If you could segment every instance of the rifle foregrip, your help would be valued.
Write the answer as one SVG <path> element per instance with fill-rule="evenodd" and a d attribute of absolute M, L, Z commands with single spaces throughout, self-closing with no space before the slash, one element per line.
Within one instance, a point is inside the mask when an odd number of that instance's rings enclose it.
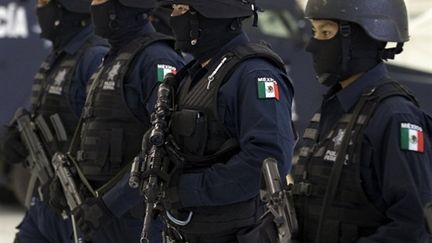
<path fill-rule="evenodd" d="M 141 179 L 141 167 L 142 159 L 138 156 L 136 157 L 135 157 L 131 167 L 131 170 L 129 180 L 129 186 L 134 189 L 139 187 Z"/>
<path fill-rule="evenodd" d="M 57 176 L 62 186 L 68 206 L 69 206 L 70 210 L 74 210 L 78 206 L 82 204 L 82 199 L 77 186 L 73 178 L 72 174 L 70 170 L 70 164 L 67 158 L 64 154 L 58 152 L 53 156 L 52 163 L 56 172 L 56 176 Z"/>

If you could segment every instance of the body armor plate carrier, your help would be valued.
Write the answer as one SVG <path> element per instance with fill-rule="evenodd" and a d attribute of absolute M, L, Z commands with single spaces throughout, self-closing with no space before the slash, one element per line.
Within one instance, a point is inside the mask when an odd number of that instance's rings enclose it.
<path fill-rule="evenodd" d="M 212 61 L 213 65 L 208 68 L 208 72 L 192 88 L 192 80 L 190 76 L 180 89 L 177 99 L 177 111 L 173 113 L 171 120 L 171 133 L 180 151 L 186 162 L 184 165 L 186 170 L 193 169 L 207 168 L 216 162 L 227 161 L 234 153 L 238 152 L 239 146 L 238 141 L 230 135 L 223 123 L 219 118 L 217 106 L 218 102 L 218 92 L 220 88 L 230 77 L 238 65 L 248 59 L 255 58 L 264 58 L 284 71 L 285 69 L 283 61 L 270 48 L 263 44 L 258 44 L 250 43 L 233 49 L 218 60 Z M 179 79 L 183 79 L 187 72 L 186 72 L 187 67 L 178 73 Z"/>
<path fill-rule="evenodd" d="M 55 63 L 48 63 L 49 57 L 42 64 L 38 72 L 35 76 L 35 81 L 32 87 L 32 96 L 31 100 L 33 116 L 40 116 L 46 123 L 52 134 L 55 134 L 53 140 L 49 141 L 44 141 L 47 145 L 49 152 L 51 155 L 56 151 L 66 151 L 68 147 L 71 138 L 78 122 L 78 118 L 71 107 L 70 98 L 70 88 L 72 80 L 74 76 L 77 65 L 88 48 L 96 46 L 106 46 L 106 42 L 100 38 L 92 35 L 75 54 L 70 56 L 64 53 L 59 54 L 62 56 L 56 58 Z M 51 69 L 54 64 L 56 69 Z"/>
<path fill-rule="evenodd" d="M 294 182 L 293 191 L 297 216 L 299 220 L 301 242 L 310 243 L 314 242 L 339 243 L 354 243 L 360 238 L 374 233 L 379 226 L 387 222 L 387 218 L 370 203 L 362 188 L 360 174 L 361 155 L 362 134 L 370 119 L 381 102 L 386 99 L 395 96 L 402 96 L 417 104 L 413 96 L 398 83 L 393 81 L 387 81 L 371 90 L 364 92 L 352 113 L 343 115 L 338 122 L 328 134 L 323 134 L 321 141 L 318 141 L 319 135 L 320 112 L 315 114 L 303 135 L 304 145 L 300 150 L 299 159 L 293 170 Z M 344 139 L 347 130 L 351 132 L 350 136 Z M 331 181 L 335 181 L 336 186 L 328 186 Z M 333 196 L 329 196 L 329 191 L 334 191 Z M 340 163 L 340 170 L 333 168 L 338 167 Z M 329 198 L 326 203 L 325 197 Z"/>
<path fill-rule="evenodd" d="M 152 33 L 136 39 L 122 49 L 116 57 L 109 65 L 105 64 L 92 77 L 88 93 L 89 93 L 84 109 L 81 123 L 80 138 L 80 144 L 76 156 L 77 160 L 82 171 L 86 178 L 90 181 L 97 182 L 103 184 L 118 174 L 124 167 L 130 163 L 133 158 L 140 150 L 141 143 L 144 132 L 148 129 L 149 124 L 138 119 L 129 108 L 125 100 L 123 85 L 136 57 L 148 46 L 157 41 L 171 41 L 171 39 L 162 34 Z M 72 148 L 72 154 L 74 154 L 76 148 Z"/>

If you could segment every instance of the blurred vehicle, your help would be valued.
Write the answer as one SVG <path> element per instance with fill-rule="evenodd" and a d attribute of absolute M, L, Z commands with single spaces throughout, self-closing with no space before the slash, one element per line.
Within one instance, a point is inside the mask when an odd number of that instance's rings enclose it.
<path fill-rule="evenodd" d="M 303 19 L 303 9 L 296 0 L 266 0 L 260 2 L 259 7 L 265 11 L 260 13 L 258 28 L 252 27 L 252 23 L 245 23 L 244 27 L 251 38 L 256 41 L 263 40 L 271 45 L 273 49 L 284 59 L 294 83 L 295 93 L 295 104 L 293 108 L 293 118 L 299 133 L 301 136 L 310 119 L 319 107 L 323 95 L 326 91 L 325 87 L 319 84 L 315 77 L 311 56 L 303 50 L 311 33 L 308 20 Z M 432 32 L 426 31 L 432 23 L 432 3 L 429 8 L 417 8 L 416 14 L 411 17 L 410 24 L 411 41 L 406 44 L 403 53 L 397 56 L 395 61 L 390 61 L 388 66 L 392 77 L 405 85 L 413 92 L 423 108 L 432 115 L 432 97 L 430 93 L 432 89 L 432 63 L 430 59 L 432 55 L 432 47 L 430 43 L 432 39 Z"/>

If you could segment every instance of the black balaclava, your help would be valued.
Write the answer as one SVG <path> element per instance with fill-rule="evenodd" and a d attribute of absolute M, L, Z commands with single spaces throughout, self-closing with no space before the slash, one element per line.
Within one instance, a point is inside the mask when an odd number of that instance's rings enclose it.
<path fill-rule="evenodd" d="M 49 3 L 43 6 L 36 9 L 36 14 L 38 18 L 39 24 L 41 28 L 41 37 L 53 42 L 54 49 L 58 49 L 63 47 L 68 42 L 80 31 L 86 26 L 90 24 L 90 14 L 85 14 L 75 13 L 67 10 L 55 1 L 50 1 Z"/>
<path fill-rule="evenodd" d="M 353 75 L 367 71 L 381 62 L 381 53 L 385 47 L 385 43 L 375 40 L 368 35 L 359 25 L 351 23 L 347 24 L 345 22 L 344 26 L 349 26 L 349 31 L 344 27 L 344 34 L 340 29 L 336 36 L 328 40 L 318 40 L 312 37 L 305 50 L 312 54 L 314 63 L 314 68 L 320 83 L 326 86 L 332 86 L 352 76 Z"/>
<path fill-rule="evenodd" d="M 170 22 L 176 41 L 176 49 L 179 49 L 184 52 L 190 54 L 201 63 L 203 63 L 219 52 L 222 47 L 242 32 L 240 19 L 212 19 L 204 17 L 195 10 L 192 9 L 181 15 L 177 16 L 171 16 Z"/>
<path fill-rule="evenodd" d="M 170 18 L 171 10 L 166 8 L 158 8 L 151 12 L 151 20 L 152 24 L 156 30 L 157 32 L 162 33 L 169 36 L 173 36 L 172 30 L 169 22 Z"/>
<path fill-rule="evenodd" d="M 148 18 L 148 14 L 152 9 L 133 8 L 122 5 L 118 0 L 110 0 L 102 4 L 91 6 L 92 17 L 95 28 L 95 33 L 104 38 L 108 39 L 113 49 L 119 49 L 124 44 L 143 34 L 144 26 L 149 22 Z"/>

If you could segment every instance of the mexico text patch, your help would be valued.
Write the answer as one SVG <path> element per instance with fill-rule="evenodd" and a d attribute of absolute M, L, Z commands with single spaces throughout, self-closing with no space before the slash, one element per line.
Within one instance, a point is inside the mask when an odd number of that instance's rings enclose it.
<path fill-rule="evenodd" d="M 266 77 L 260 77 L 262 78 L 258 78 L 258 98 L 261 99 L 274 99 L 278 100 L 280 99 L 278 83 L 272 78 Z"/>
<path fill-rule="evenodd" d="M 424 151 L 424 138 L 423 129 L 419 126 L 414 124 L 408 123 L 401 123 L 400 128 L 400 143 L 401 149 L 410 151 L 414 151 L 423 153 Z"/>
<path fill-rule="evenodd" d="M 158 82 L 162 82 L 167 74 L 170 73 L 176 74 L 176 68 L 172 66 L 164 64 L 158 64 L 157 67 L 157 80 Z"/>

